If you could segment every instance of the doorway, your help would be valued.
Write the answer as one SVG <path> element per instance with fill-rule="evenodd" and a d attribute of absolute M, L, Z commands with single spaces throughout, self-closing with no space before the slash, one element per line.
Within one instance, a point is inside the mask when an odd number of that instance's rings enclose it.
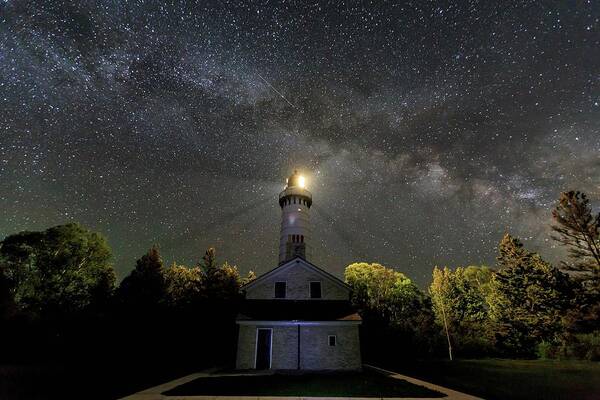
<path fill-rule="evenodd" d="M 271 369 L 272 343 L 272 328 L 257 328 L 256 358 L 255 369 Z"/>

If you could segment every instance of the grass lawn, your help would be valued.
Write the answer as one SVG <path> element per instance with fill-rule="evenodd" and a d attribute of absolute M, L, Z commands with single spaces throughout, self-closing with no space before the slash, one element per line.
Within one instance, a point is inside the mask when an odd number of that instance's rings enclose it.
<path fill-rule="evenodd" d="M 291 396 L 314 397 L 445 397 L 443 394 L 371 371 L 351 373 L 331 373 L 319 374 L 315 373 L 298 375 L 278 374 L 267 375 L 225 376 L 220 376 L 200 378 L 163 393 L 170 396 L 217 395 L 226 396 Z"/>
<path fill-rule="evenodd" d="M 197 370 L 176 369 L 171 366 L 165 367 L 160 364 L 156 365 L 149 363 L 145 365 L 135 364 L 130 364 L 115 359 L 114 363 L 102 365 L 93 364 L 87 365 L 79 363 L 75 365 L 47 364 L 43 365 L 0 365 L 0 400 L 51 400 L 56 399 L 67 400 L 74 399 L 99 400 L 119 398 L 133 393 L 177 378 Z"/>
<path fill-rule="evenodd" d="M 541 399 L 550 400 L 559 399 L 582 400 L 600 399 L 600 363 L 577 361 L 528 360 L 486 359 L 482 360 L 436 361 L 417 362 L 401 366 L 389 366 L 389 369 L 474 395 L 490 400 L 521 399 Z"/>

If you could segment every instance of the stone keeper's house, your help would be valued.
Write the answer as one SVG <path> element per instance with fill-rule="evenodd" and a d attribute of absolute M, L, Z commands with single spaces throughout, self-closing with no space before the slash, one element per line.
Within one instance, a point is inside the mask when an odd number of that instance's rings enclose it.
<path fill-rule="evenodd" d="M 309 211 L 312 204 L 312 195 L 304 186 L 304 178 L 295 171 L 288 179 L 286 189 L 279 195 L 279 203 L 282 209 L 282 217 L 279 260 L 279 266 L 244 286 L 245 298 L 241 313 L 238 317 L 239 333 L 236 368 L 243 369 L 349 370 L 361 368 L 359 333 L 360 316 L 352 309 L 350 302 L 351 289 L 344 282 L 308 261 L 310 232 Z"/>

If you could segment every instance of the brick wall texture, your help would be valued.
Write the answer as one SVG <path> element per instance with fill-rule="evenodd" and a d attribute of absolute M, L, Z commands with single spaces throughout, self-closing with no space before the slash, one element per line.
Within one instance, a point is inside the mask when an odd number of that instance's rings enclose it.
<path fill-rule="evenodd" d="M 322 299 L 329 300 L 348 300 L 350 295 L 349 289 L 334 283 L 332 279 L 329 279 L 307 267 L 305 267 L 300 263 L 296 263 L 277 272 L 252 286 L 246 290 L 246 299 L 273 299 L 275 294 L 275 281 L 286 281 L 286 298 L 296 300 L 305 300 L 310 299 L 309 284 L 310 281 L 321 281 Z"/>
<path fill-rule="evenodd" d="M 355 370 L 361 368 L 361 364 L 359 334 L 357 325 L 349 324 L 347 325 L 300 325 L 300 369 L 307 370 L 327 370 L 336 369 Z M 293 325 L 259 325 L 240 325 L 236 368 L 241 369 L 251 369 L 255 367 L 255 356 L 257 328 L 272 328 L 272 352 L 271 369 L 298 369 L 298 325 Z M 336 346 L 329 346 L 329 335 L 336 335 Z"/>

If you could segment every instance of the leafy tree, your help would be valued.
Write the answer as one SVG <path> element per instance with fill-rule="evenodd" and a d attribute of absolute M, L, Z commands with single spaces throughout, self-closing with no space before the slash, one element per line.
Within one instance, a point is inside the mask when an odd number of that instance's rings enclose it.
<path fill-rule="evenodd" d="M 11 289 L 9 281 L 2 270 L 2 266 L 0 266 L 0 321 L 5 320 L 11 317 L 16 311 L 16 307 L 14 303 L 13 295 Z"/>
<path fill-rule="evenodd" d="M 164 275 L 166 290 L 166 300 L 169 306 L 179 308 L 196 304 L 202 293 L 202 273 L 199 267 L 191 268 L 182 265 L 178 265 L 174 262 L 171 266 L 164 271 Z"/>
<path fill-rule="evenodd" d="M 110 264 L 111 251 L 104 237 L 78 224 L 67 224 L 50 228 L 40 232 L 23 232 L 6 237 L 0 244 L 0 262 L 3 278 L 9 288 L 11 299 L 19 310 L 35 316 L 65 315 L 108 300 L 114 288 L 115 278 L 114 270 Z"/>
<path fill-rule="evenodd" d="M 166 292 L 165 271 L 163 265 L 163 261 L 160 255 L 159 249 L 156 245 L 149 249 L 147 253 L 137 260 L 135 269 L 126 277 L 122 281 L 119 288 L 119 296 L 126 306 L 136 308 L 142 308 L 149 311 L 163 303 L 166 297 Z"/>
<path fill-rule="evenodd" d="M 363 319 L 363 333 L 365 338 L 364 343 L 369 347 L 366 351 L 368 356 L 379 358 L 393 358 L 402 346 L 391 346 L 390 343 L 411 343 L 411 346 L 401 348 L 401 352 L 404 357 L 409 353 L 421 353 L 425 348 L 430 349 L 429 340 L 434 336 L 431 330 L 433 323 L 428 299 L 409 278 L 402 273 L 375 263 L 355 263 L 349 265 L 345 271 L 345 280 L 352 288 L 352 303 L 359 311 Z"/>
<path fill-rule="evenodd" d="M 422 300 L 422 294 L 416 285 L 402 273 L 375 263 L 371 264 L 365 263 L 355 263 L 349 265 L 345 271 L 345 280 L 353 289 L 352 301 L 362 312 L 375 312 L 388 321 L 399 323 L 420 307 Z"/>
<path fill-rule="evenodd" d="M 464 278 L 484 296 L 484 299 L 489 293 L 491 288 L 490 287 L 491 280 L 494 272 L 492 269 L 485 265 L 479 266 L 472 266 L 467 266 L 464 270 Z"/>
<path fill-rule="evenodd" d="M 499 271 L 492 276 L 490 293 L 488 299 L 491 319 L 494 324 L 497 343 L 504 349 L 519 355 L 532 355 L 535 345 L 543 341 L 554 342 L 563 331 L 562 316 L 569 307 L 572 294 L 572 287 L 568 276 L 542 259 L 538 254 L 527 251 L 518 239 L 506 234 L 500 243 L 498 261 Z"/>
<path fill-rule="evenodd" d="M 452 343 L 451 336 L 462 347 L 468 344 L 472 345 L 477 342 L 484 344 L 483 336 L 485 323 L 487 318 L 487 309 L 485 299 L 487 287 L 491 278 L 491 271 L 486 267 L 480 268 L 471 266 L 466 268 L 458 267 L 453 271 L 447 267 L 441 269 L 435 267 L 433 273 L 433 279 L 429 289 L 436 321 L 444 329 L 448 343 L 448 353 L 452 361 Z"/>

